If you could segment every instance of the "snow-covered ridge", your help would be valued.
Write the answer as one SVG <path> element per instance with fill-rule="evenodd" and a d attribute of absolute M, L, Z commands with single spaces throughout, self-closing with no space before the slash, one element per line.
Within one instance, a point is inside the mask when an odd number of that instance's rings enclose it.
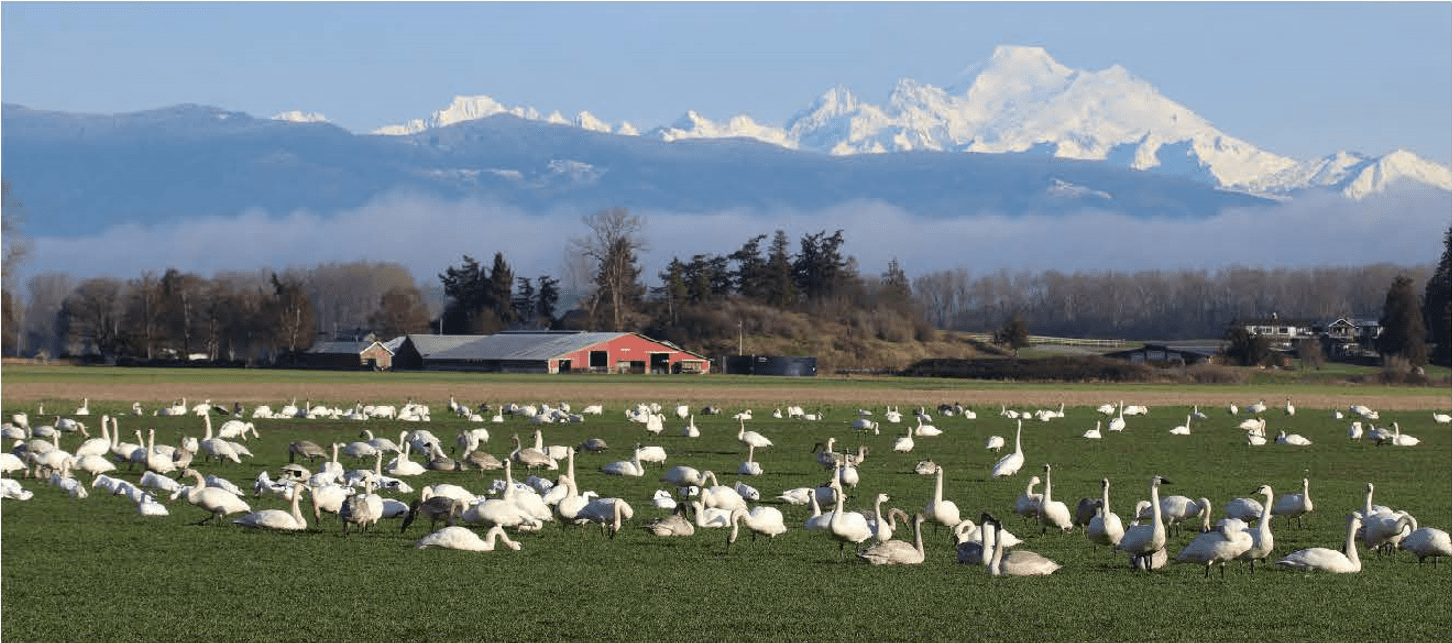
<path fill-rule="evenodd" d="M 1400 183 L 1422 184 L 1452 191 L 1452 171 L 1402 149 L 1378 158 L 1343 151 L 1318 160 L 1300 161 L 1269 152 L 1220 131 L 1186 107 L 1160 94 L 1153 86 L 1117 65 L 1098 71 L 1077 70 L 1062 65 L 1040 47 L 999 46 L 988 60 L 974 65 L 965 85 L 945 89 L 906 78 L 898 81 L 884 106 L 867 104 L 842 85 L 830 89 L 780 127 L 761 123 L 742 113 L 717 123 L 693 109 L 671 124 L 646 131 L 645 135 L 667 141 L 710 138 L 750 138 L 789 148 L 839 155 L 925 150 L 984 153 L 1036 153 L 1071 159 L 1096 160 L 1131 168 L 1186 177 L 1226 189 L 1282 196 L 1309 189 L 1332 189 L 1357 200 Z M 427 118 L 378 129 L 375 133 L 402 135 L 502 113 L 616 134 L 639 135 L 639 131 L 627 122 L 613 128 L 586 112 L 567 120 L 556 111 L 544 117 L 532 107 L 504 105 L 487 96 L 457 97 L 449 106 Z"/>
<path fill-rule="evenodd" d="M 303 123 L 325 123 L 330 122 L 322 113 L 294 110 L 277 114 L 271 117 L 274 120 Z"/>

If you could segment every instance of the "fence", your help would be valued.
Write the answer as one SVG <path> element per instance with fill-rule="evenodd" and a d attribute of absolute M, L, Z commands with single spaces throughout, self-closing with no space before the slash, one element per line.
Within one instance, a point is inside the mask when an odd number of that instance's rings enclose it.
<path fill-rule="evenodd" d="M 1114 348 L 1129 346 L 1130 342 L 1120 339 L 1104 339 L 1070 338 L 1030 335 L 1028 339 L 1029 345 L 1051 344 L 1071 346 L 1080 346 Z M 963 335 L 976 341 L 987 342 L 992 342 L 994 338 L 992 333 L 968 333 Z"/>

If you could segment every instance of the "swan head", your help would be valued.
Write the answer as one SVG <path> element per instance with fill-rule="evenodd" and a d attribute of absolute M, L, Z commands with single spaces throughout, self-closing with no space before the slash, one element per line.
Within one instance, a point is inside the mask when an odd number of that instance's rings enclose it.
<path fill-rule="evenodd" d="M 1173 484 L 1170 480 L 1162 476 L 1156 475 L 1153 480 L 1153 486 L 1157 487 L 1162 485 L 1166 485 Z"/>
<path fill-rule="evenodd" d="M 1110 486 L 1110 482 L 1108 478 L 1102 478 L 1101 481 L 1101 487 L 1103 488 L 1107 488 Z"/>

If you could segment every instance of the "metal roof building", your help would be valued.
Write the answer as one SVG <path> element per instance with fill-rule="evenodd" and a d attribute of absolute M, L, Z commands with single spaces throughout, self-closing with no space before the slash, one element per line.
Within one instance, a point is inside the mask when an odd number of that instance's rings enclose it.
<path fill-rule="evenodd" d="M 703 373 L 709 371 L 709 362 L 702 356 L 685 351 L 670 343 L 626 332 L 536 331 L 521 331 L 482 336 L 409 335 L 400 345 L 394 368 L 491 372 L 552 373 L 582 372 Z"/>

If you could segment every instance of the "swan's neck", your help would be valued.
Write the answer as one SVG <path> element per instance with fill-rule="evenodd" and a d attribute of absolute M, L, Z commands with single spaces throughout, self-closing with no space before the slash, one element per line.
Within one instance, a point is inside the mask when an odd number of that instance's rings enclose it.
<path fill-rule="evenodd" d="M 943 498 L 943 484 L 944 474 L 943 467 L 939 466 L 936 479 L 935 487 L 934 500 L 935 504 L 941 503 Z"/>
<path fill-rule="evenodd" d="M 1106 483 L 1102 490 L 1102 499 L 1101 497 L 1103 515 L 1107 517 L 1111 512 L 1109 501 L 1109 487 Z"/>

